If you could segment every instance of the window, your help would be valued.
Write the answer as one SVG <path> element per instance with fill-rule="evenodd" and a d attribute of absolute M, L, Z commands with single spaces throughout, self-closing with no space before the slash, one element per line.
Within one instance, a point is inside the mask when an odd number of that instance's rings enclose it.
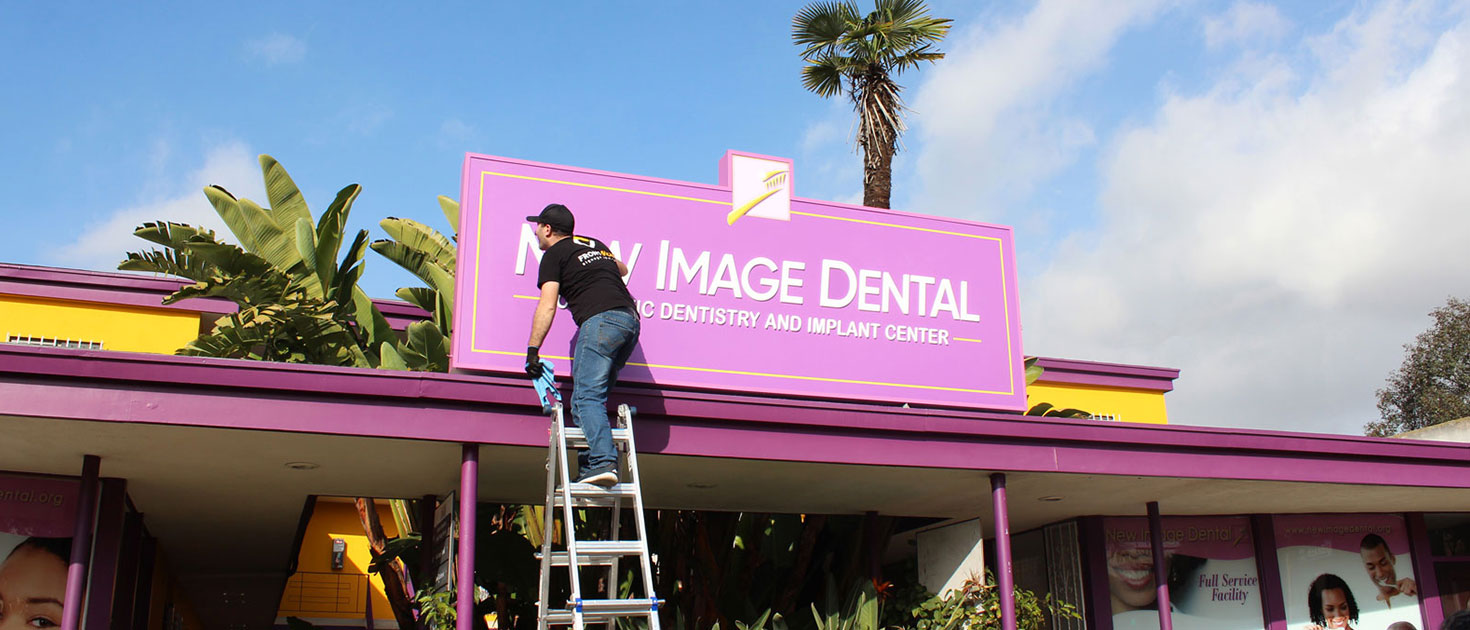
<path fill-rule="evenodd" d="M 100 341 L 78 340 L 26 335 L 7 334 L 7 343 L 21 345 L 44 347 L 52 347 L 88 350 L 102 350 L 104 344 Z"/>

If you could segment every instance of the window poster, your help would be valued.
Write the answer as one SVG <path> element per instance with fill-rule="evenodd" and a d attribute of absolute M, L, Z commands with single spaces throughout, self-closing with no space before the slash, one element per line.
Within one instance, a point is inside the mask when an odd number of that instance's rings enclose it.
<path fill-rule="evenodd" d="M 1162 519 L 1164 558 L 1170 595 L 1172 625 L 1182 630 L 1258 630 L 1264 626 L 1258 574 L 1249 519 L 1245 517 L 1167 517 Z M 1116 630 L 1151 630 L 1159 628 L 1156 586 L 1148 520 L 1144 518 L 1104 518 L 1109 596 L 1111 603 L 1113 626 Z"/>
<path fill-rule="evenodd" d="M 0 474 L 0 621 L 7 625 L 14 619 L 16 627 L 55 627 L 61 625 L 72 533 L 74 527 L 79 487 L 75 480 Z"/>
<path fill-rule="evenodd" d="M 1413 573 L 1404 518 L 1396 515 L 1290 515 L 1275 517 L 1275 533 L 1286 617 L 1290 630 L 1418 630 L 1423 622 L 1419 606 L 1417 578 Z"/>

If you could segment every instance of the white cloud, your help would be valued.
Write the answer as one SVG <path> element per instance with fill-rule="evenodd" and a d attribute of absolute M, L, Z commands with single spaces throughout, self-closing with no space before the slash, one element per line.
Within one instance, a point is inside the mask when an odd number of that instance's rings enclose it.
<path fill-rule="evenodd" d="M 850 140 L 849 136 L 845 134 L 840 121 L 831 117 L 811 123 L 804 131 L 800 145 L 802 151 L 807 152 L 818 151 L 836 144 L 846 142 Z M 848 118 L 852 117 L 852 113 L 844 111 L 844 115 Z"/>
<path fill-rule="evenodd" d="M 1126 29 L 1150 18 L 1168 3 L 1164 0 L 1043 0 L 1026 14 L 1011 20 L 975 20 L 976 27 L 950 35 L 948 57 L 931 69 L 925 69 L 927 79 L 912 102 L 921 149 L 916 164 L 922 195 L 914 205 L 919 208 L 944 208 L 946 213 L 975 218 L 984 210 L 988 221 L 1008 220 L 993 213 L 996 208 L 1030 193 L 1036 184 L 1075 161 L 1079 151 L 1095 143 L 1095 133 L 1084 121 L 1053 113 L 1052 101 L 1077 79 L 1104 66 L 1109 50 Z"/>
<path fill-rule="evenodd" d="M 359 103 L 340 113 L 339 118 L 347 131 L 352 134 L 359 135 L 371 135 L 392 118 L 394 114 L 393 109 L 385 105 L 370 103 Z"/>
<path fill-rule="evenodd" d="M 469 150 L 479 135 L 478 128 L 458 118 L 448 118 L 441 123 L 437 136 L 437 143 L 442 148 L 457 150 Z"/>
<path fill-rule="evenodd" d="M 1033 282 L 1022 285 L 1029 353 L 1182 367 L 1181 380 L 1169 398 L 1172 422 L 1359 433 L 1364 422 L 1377 419 L 1373 393 L 1402 358 L 1402 345 L 1429 324 L 1425 313 L 1453 293 L 1465 296 L 1470 263 L 1464 252 L 1464 235 L 1470 232 L 1470 71 L 1470 25 L 1462 14 L 1419 3 L 1390 2 L 1355 12 L 1304 42 L 1312 57 L 1291 62 L 1275 56 L 1249 74 L 1224 75 L 1202 93 L 1171 95 L 1148 123 L 1119 133 L 1103 160 L 1102 214 L 1097 231 L 1073 234 Z"/>
<path fill-rule="evenodd" d="M 304 58 L 307 50 L 305 42 L 298 38 L 277 32 L 266 36 L 246 41 L 244 45 L 247 58 L 264 61 L 268 65 L 274 65 L 301 62 Z"/>
<path fill-rule="evenodd" d="M 153 245 L 132 235 L 134 229 L 146 222 L 166 220 L 210 228 L 223 240 L 235 241 L 201 190 L 211 184 L 221 185 L 237 197 L 246 197 L 257 200 L 266 199 L 256 156 L 243 143 L 231 142 L 208 150 L 201 166 L 192 172 L 174 174 L 160 186 L 168 192 L 150 196 L 149 201 L 114 210 L 84 226 L 75 240 L 56 249 L 49 262 L 63 266 L 114 271 L 127 252 L 151 249 Z M 157 156 L 161 145 L 155 145 L 149 155 Z"/>
<path fill-rule="evenodd" d="M 1223 14 L 1205 19 L 1203 26 L 1206 45 L 1210 48 L 1217 48 L 1229 43 L 1256 41 L 1275 41 L 1287 34 L 1290 24 L 1273 5 L 1243 0 L 1237 2 Z"/>
<path fill-rule="evenodd" d="M 854 139 L 855 115 L 850 100 L 845 97 L 835 97 L 828 100 L 821 117 L 808 124 L 802 135 L 799 154 L 796 158 L 797 171 L 794 175 L 794 194 L 801 198 L 832 200 L 844 203 L 861 204 L 863 197 L 862 183 L 863 179 L 862 158 Z M 895 172 L 902 171 L 896 164 Z"/>

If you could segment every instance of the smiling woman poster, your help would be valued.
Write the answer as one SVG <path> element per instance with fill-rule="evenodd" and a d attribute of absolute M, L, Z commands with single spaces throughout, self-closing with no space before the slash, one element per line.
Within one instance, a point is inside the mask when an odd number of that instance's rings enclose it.
<path fill-rule="evenodd" d="M 1174 627 L 1191 630 L 1203 629 L 1234 630 L 1260 629 L 1264 626 L 1254 550 L 1248 517 L 1170 517 L 1162 520 L 1165 570 L 1170 587 L 1171 615 Z M 1108 586 L 1115 630 L 1150 630 L 1159 628 L 1152 552 L 1147 520 L 1143 518 L 1106 518 L 1104 524 L 1106 541 Z"/>
<path fill-rule="evenodd" d="M 75 520 L 78 486 L 75 480 L 0 474 L 0 630 L 61 626 L 72 530 Z"/>
<path fill-rule="evenodd" d="M 1292 515 L 1275 517 L 1275 535 L 1288 630 L 1311 630 L 1317 628 L 1364 630 L 1418 630 L 1423 627 L 1419 605 L 1417 577 L 1413 574 L 1404 519 L 1394 515 Z"/>

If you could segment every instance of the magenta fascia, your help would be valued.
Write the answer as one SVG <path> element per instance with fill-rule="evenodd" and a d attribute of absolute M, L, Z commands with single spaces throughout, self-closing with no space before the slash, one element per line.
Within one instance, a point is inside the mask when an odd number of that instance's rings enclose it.
<path fill-rule="evenodd" d="M 672 387 L 1012 410 L 1024 410 L 1025 395 L 1012 231 L 1006 227 L 792 197 L 790 221 L 749 216 L 730 223 L 732 193 L 729 187 L 657 179 L 470 154 L 464 164 L 452 367 L 459 371 L 520 372 L 538 290 L 536 280 L 539 255 L 525 219 L 549 203 L 565 203 L 577 215 L 577 232 L 608 242 L 632 269 L 626 280 L 642 315 L 642 338 L 619 380 Z M 563 310 L 541 350 L 566 375 L 576 325 Z"/>

